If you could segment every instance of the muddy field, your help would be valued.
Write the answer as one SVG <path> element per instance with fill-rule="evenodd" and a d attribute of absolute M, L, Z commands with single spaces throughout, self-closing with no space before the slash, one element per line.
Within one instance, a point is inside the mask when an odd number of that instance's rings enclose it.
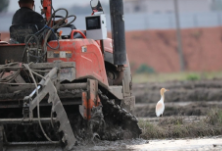
<path fill-rule="evenodd" d="M 153 83 L 135 84 L 133 87 L 133 91 L 136 98 L 136 104 L 135 113 L 139 120 L 139 124 L 143 131 L 142 138 L 150 141 L 149 144 L 133 146 L 131 149 L 140 150 L 153 150 L 157 151 L 168 150 L 195 151 L 199 150 L 203 151 L 208 150 L 222 150 L 222 101 L 222 79 L 213 79 L 215 80 L 192 81 L 176 81 L 161 83 Z M 171 90 L 165 94 L 165 109 L 164 116 L 158 119 L 155 114 L 155 105 L 160 99 L 160 94 L 159 90 L 164 87 Z M 193 138 L 191 139 L 183 139 L 185 138 Z M 171 140 L 173 138 L 178 140 Z M 219 136 L 217 137 L 211 137 L 213 136 Z M 171 139 L 165 139 L 170 137 Z M 202 138 L 207 137 L 209 138 Z"/>
<path fill-rule="evenodd" d="M 222 79 L 214 79 L 216 80 L 193 81 L 177 81 L 161 83 L 134 84 L 133 88 L 133 92 L 136 97 L 136 103 L 135 114 L 139 117 L 155 117 L 155 107 L 156 103 L 160 100 L 160 94 L 159 90 L 163 87 L 171 90 L 165 94 L 165 109 L 164 116 L 205 116 L 211 109 L 218 108 L 222 108 Z"/>
<path fill-rule="evenodd" d="M 152 151 L 221 151 L 222 149 L 222 80 L 217 79 L 215 80 L 204 81 L 170 82 L 160 83 L 138 84 L 133 86 L 133 91 L 136 98 L 136 108 L 135 113 L 137 116 L 139 121 L 139 125 L 142 129 L 143 133 L 139 139 L 116 141 L 103 141 L 97 140 L 85 142 L 78 145 L 72 150 L 85 151 Z M 169 89 L 170 91 L 166 93 L 166 109 L 163 118 L 155 118 L 155 104 L 160 98 L 159 90 L 163 87 Z M 43 146 L 29 147 L 23 147 L 7 148 L 7 151 L 44 151 L 47 147 Z M 48 147 L 48 151 L 62 151 L 62 149 L 58 146 Z"/>

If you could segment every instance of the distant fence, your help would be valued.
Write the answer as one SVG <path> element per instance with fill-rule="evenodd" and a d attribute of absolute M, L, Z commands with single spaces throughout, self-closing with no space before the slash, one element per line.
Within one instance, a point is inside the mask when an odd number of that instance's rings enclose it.
<path fill-rule="evenodd" d="M 135 30 L 156 29 L 174 29 L 175 27 L 175 15 L 174 13 L 166 14 L 152 14 L 140 13 L 137 13 L 133 14 L 125 14 L 124 18 L 125 22 L 126 31 Z M 221 26 L 222 24 L 222 12 L 200 12 L 198 13 L 186 13 L 180 14 L 180 20 L 181 28 L 187 28 L 204 27 L 208 27 Z M 0 31 L 8 31 L 10 24 L 11 26 L 12 15 L 10 15 L 0 14 Z M 84 29 L 85 29 L 85 16 L 88 16 L 86 15 L 77 15 L 77 19 L 74 24 L 75 24 L 77 28 Z M 111 30 L 110 19 L 110 17 L 108 13 L 107 16 L 107 26 L 108 30 Z"/>

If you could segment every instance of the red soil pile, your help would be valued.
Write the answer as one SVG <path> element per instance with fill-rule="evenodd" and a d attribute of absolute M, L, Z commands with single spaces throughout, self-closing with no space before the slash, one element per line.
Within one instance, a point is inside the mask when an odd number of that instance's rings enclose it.
<path fill-rule="evenodd" d="M 133 68 L 134 69 L 138 68 L 141 64 L 145 64 L 153 69 L 157 72 L 175 72 L 180 71 L 180 67 L 177 46 L 176 30 L 147 30 L 145 31 L 132 31 L 126 33 L 126 44 L 128 56 L 130 61 Z M 182 30 L 182 38 L 184 57 L 185 57 L 186 69 L 189 71 L 215 71 L 222 70 L 222 28 L 218 27 L 213 28 L 204 28 L 186 29 Z"/>
<path fill-rule="evenodd" d="M 1 33 L 0 31 L 1 36 L 0 39 L 3 41 L 7 41 L 11 38 L 10 37 L 9 33 Z"/>

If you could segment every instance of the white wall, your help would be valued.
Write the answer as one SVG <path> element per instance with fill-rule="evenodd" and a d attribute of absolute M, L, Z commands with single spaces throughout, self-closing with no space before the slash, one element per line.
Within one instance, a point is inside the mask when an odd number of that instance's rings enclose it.
<path fill-rule="evenodd" d="M 140 7 L 140 12 L 157 13 L 170 13 L 174 12 L 174 0 L 124 0 L 124 8 L 126 13 L 133 13 L 137 12 L 135 7 Z M 209 12 L 210 10 L 210 4 L 211 4 L 209 0 L 178 0 L 179 8 L 180 12 Z"/>

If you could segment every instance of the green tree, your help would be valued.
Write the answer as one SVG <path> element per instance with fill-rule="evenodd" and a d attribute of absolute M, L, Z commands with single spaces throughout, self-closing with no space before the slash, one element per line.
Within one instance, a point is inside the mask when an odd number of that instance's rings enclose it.
<path fill-rule="evenodd" d="M 9 0 L 0 0 L 0 12 L 6 11 L 8 7 L 9 3 Z"/>
<path fill-rule="evenodd" d="M 140 74 L 142 73 L 146 73 L 150 74 L 155 73 L 155 70 L 151 67 L 145 64 L 142 64 L 137 70 L 136 72 Z"/>

